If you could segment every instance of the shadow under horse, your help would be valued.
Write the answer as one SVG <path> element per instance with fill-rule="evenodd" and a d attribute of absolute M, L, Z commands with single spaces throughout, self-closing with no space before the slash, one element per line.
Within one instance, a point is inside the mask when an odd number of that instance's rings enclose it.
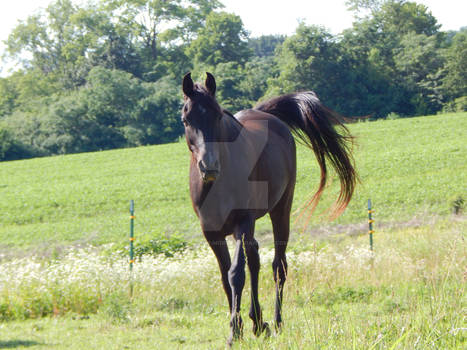
<path fill-rule="evenodd" d="M 184 104 L 182 116 L 187 144 L 191 152 L 190 176 L 189 180 L 191 199 L 206 239 L 216 256 L 222 276 L 222 284 L 228 299 L 231 315 L 229 345 L 242 335 L 243 323 L 240 314 L 241 297 L 245 282 L 245 263 L 250 270 L 251 282 L 251 303 L 249 315 L 253 322 L 253 333 L 258 336 L 263 332 L 270 333 L 268 324 L 264 322 L 258 297 L 258 280 L 260 261 L 257 242 L 254 237 L 255 220 L 269 213 L 272 222 L 275 250 L 272 266 L 276 289 L 275 316 L 275 326 L 278 330 L 282 324 L 281 310 L 284 284 L 287 276 L 286 250 L 290 228 L 290 215 L 296 179 L 296 148 L 293 133 L 313 151 L 319 165 L 321 175 L 318 189 L 307 206 L 310 212 L 316 207 L 328 179 L 328 163 L 333 167 L 340 180 L 340 192 L 334 206 L 334 218 L 342 213 L 351 199 L 356 183 L 356 173 L 351 152 L 352 138 L 342 122 L 343 117 L 323 105 L 314 92 L 299 92 L 274 98 L 260 104 L 253 109 L 243 110 L 234 116 L 220 107 L 215 98 L 216 86 L 215 78 L 208 72 L 204 86 L 193 81 L 189 72 L 183 79 Z M 232 233 L 235 240 L 235 252 L 232 260 L 225 237 Z"/>

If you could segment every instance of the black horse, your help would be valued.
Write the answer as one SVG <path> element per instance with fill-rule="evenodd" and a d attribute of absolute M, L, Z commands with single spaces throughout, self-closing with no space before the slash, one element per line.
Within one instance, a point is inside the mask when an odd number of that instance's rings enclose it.
<path fill-rule="evenodd" d="M 296 176 L 296 146 L 291 131 L 313 150 L 321 170 L 321 177 L 318 190 L 311 200 L 311 211 L 315 207 L 325 187 L 328 173 L 327 161 L 333 166 L 340 180 L 341 190 L 335 204 L 336 217 L 345 209 L 353 194 L 356 182 L 356 175 L 350 150 L 351 138 L 337 113 L 325 107 L 313 92 L 303 92 L 281 96 L 262 103 L 253 109 L 241 111 L 234 116 L 220 107 L 215 98 L 216 85 L 214 77 L 208 72 L 205 86 L 193 83 L 190 72 L 183 79 L 184 104 L 182 114 L 187 143 L 192 154 L 190 168 L 190 193 L 194 209 L 199 218 L 206 239 L 217 258 L 221 273 L 223 286 L 228 299 L 231 315 L 229 344 L 241 335 L 243 326 L 240 314 L 241 295 L 245 282 L 245 261 L 249 268 L 251 276 L 251 305 L 249 315 L 253 322 L 253 332 L 257 335 L 270 330 L 264 321 L 258 299 L 258 279 L 260 264 L 257 242 L 254 237 L 255 220 L 269 213 L 272 222 L 275 246 L 275 254 L 272 266 L 276 289 L 275 326 L 280 329 L 282 322 L 281 312 L 283 289 L 287 274 L 286 248 L 289 236 L 289 223 Z M 225 237 L 231 234 L 235 237 L 236 249 L 232 261 L 229 253 Z M 342 133 L 336 132 L 335 125 L 341 126 Z"/>

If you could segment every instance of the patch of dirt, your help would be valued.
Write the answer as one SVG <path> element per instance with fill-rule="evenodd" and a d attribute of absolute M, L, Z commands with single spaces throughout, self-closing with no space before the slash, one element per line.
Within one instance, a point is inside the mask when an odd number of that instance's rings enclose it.
<path fill-rule="evenodd" d="M 367 235 L 369 228 L 368 224 L 366 221 L 362 223 L 344 224 L 334 224 L 315 226 L 310 225 L 304 230 L 302 228 L 292 231 L 290 235 L 290 242 L 294 242 L 301 235 L 308 235 L 317 239 L 330 238 L 338 236 L 354 236 Z M 401 222 L 391 221 L 383 221 L 379 222 L 375 220 L 373 228 L 376 232 L 381 231 L 394 230 L 406 228 L 415 228 L 427 226 L 434 226 L 438 221 L 449 219 L 450 221 L 457 222 L 463 222 L 467 221 L 467 215 L 452 215 L 448 217 L 429 214 L 418 214 L 409 220 Z M 273 235 L 271 231 L 268 231 L 257 234 L 257 240 L 263 244 L 269 244 L 273 242 Z"/>

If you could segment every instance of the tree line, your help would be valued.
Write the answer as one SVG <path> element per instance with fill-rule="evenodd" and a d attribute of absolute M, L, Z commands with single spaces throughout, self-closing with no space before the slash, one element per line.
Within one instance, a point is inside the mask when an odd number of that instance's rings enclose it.
<path fill-rule="evenodd" d="M 447 111 L 467 111 L 467 27 L 457 31 L 443 32 L 428 8 L 415 2 L 400 0 L 348 0 L 347 4 L 356 17 L 353 26 L 336 36 L 322 27 L 300 23 L 291 36 L 270 35 L 250 37 L 239 16 L 223 11 L 222 2 L 214 0 L 101 0 L 78 6 L 70 0 L 56 0 L 45 9 L 29 17 L 14 28 L 5 43 L 4 61 L 15 62 L 20 68 L 0 80 L 0 160 L 7 160 L 164 143 L 176 140 L 184 133 L 179 118 L 181 103 L 180 80 L 190 70 L 200 80 L 206 71 L 213 72 L 218 82 L 217 98 L 222 106 L 232 112 L 251 107 L 261 100 L 275 95 L 301 90 L 314 90 L 327 105 L 347 116 L 370 116 L 374 119 L 387 117 L 424 115 Z"/>

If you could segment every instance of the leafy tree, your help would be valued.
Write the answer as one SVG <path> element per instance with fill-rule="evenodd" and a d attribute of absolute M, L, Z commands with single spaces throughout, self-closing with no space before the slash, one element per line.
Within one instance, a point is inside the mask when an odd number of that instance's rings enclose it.
<path fill-rule="evenodd" d="M 68 96 L 64 96 L 50 104 L 49 108 L 42 114 L 40 127 L 42 139 L 39 145 L 35 146 L 48 154 L 58 154 L 75 153 L 87 151 L 93 151 L 107 148 L 101 144 L 101 137 L 97 136 L 104 133 L 101 127 L 95 119 L 89 118 L 88 113 L 88 107 L 83 93 L 80 90 L 71 92 Z"/>
<path fill-rule="evenodd" d="M 244 70 L 244 74 L 241 75 L 242 80 L 239 82 L 239 86 L 245 97 L 248 102 L 248 107 L 255 105 L 266 93 L 268 87 L 268 83 L 279 76 L 279 70 L 273 57 L 253 57 L 250 61 L 245 64 Z"/>
<path fill-rule="evenodd" d="M 279 49 L 277 60 L 280 71 L 279 77 L 271 81 L 271 85 L 268 94 L 279 94 L 312 88 L 322 95 L 327 95 L 329 90 L 333 86 L 329 82 L 337 68 L 339 57 L 339 47 L 332 35 L 320 27 L 314 26 L 307 26 L 302 23 L 297 29 L 295 35 L 288 37 Z"/>
<path fill-rule="evenodd" d="M 82 42 L 81 47 L 82 56 L 80 61 L 87 67 L 91 68 L 98 65 L 111 69 L 117 69 L 129 72 L 138 77 L 142 76 L 142 63 L 135 37 L 131 29 L 120 22 L 116 21 L 116 15 L 110 11 L 103 4 L 99 6 L 89 6 L 78 10 L 76 15 L 72 18 L 73 22 L 81 33 Z"/>
<path fill-rule="evenodd" d="M 145 83 L 126 72 L 96 66 L 89 74 L 87 83 L 79 89 L 70 92 L 66 95 L 56 96 L 49 101 L 37 100 L 43 107 L 35 109 L 36 113 L 25 111 L 17 111 L 5 119 L 5 127 L 11 136 L 8 140 L 13 139 L 29 147 L 37 154 L 60 154 L 109 149 L 174 141 L 184 132 L 179 119 L 181 95 L 179 87 L 168 77 L 154 83 Z"/>
<path fill-rule="evenodd" d="M 2 84 L 8 90 L 4 92 L 3 96 L 12 108 L 6 114 L 12 113 L 15 109 L 30 110 L 36 108 L 36 101 L 41 98 L 53 95 L 62 90 L 59 83 L 53 74 L 49 74 L 45 75 L 37 69 L 31 69 L 27 70 L 20 70 L 7 77 Z"/>
<path fill-rule="evenodd" d="M 280 73 L 277 78 L 269 80 L 269 87 L 266 96 L 275 95 L 300 90 L 314 90 L 326 104 L 344 114 L 350 116 L 371 115 L 375 117 L 383 117 L 396 108 L 398 102 L 404 95 L 397 85 L 389 81 L 385 73 L 380 71 L 377 65 L 372 64 L 369 53 L 359 50 L 355 50 L 355 38 L 344 35 L 343 39 L 339 40 L 323 29 L 319 27 L 301 24 L 294 35 L 288 38 L 278 51 L 277 61 Z"/>
<path fill-rule="evenodd" d="M 440 27 L 435 17 L 431 13 L 425 5 L 407 1 L 397 0 L 399 1 L 388 1 L 384 3 L 381 9 L 381 12 L 376 14 L 375 19 L 380 22 L 384 31 L 391 32 L 396 32 L 402 34 L 413 32 L 417 34 L 423 34 L 429 36 L 437 34 Z"/>
<path fill-rule="evenodd" d="M 145 48 L 152 59 L 157 59 L 160 46 L 160 41 L 159 36 L 163 34 L 161 28 L 163 24 L 172 21 L 182 19 L 183 13 L 180 0 L 114 0 L 110 0 L 106 2 L 109 9 L 113 10 L 115 13 L 119 13 L 118 18 L 121 23 L 124 23 L 133 30 L 134 34 L 141 40 Z"/>
<path fill-rule="evenodd" d="M 78 8 L 69 0 L 56 0 L 44 11 L 31 16 L 25 21 L 14 28 L 7 41 L 7 53 L 11 59 L 20 59 L 20 57 L 30 57 L 22 62 L 25 68 L 35 70 L 57 81 L 61 88 L 70 89 L 84 84 L 87 74 L 93 65 L 100 64 L 112 68 L 124 69 L 137 72 L 133 48 L 130 42 L 129 32 L 124 30 L 122 26 L 115 24 L 111 16 L 101 8 L 91 4 L 86 8 Z"/>
<path fill-rule="evenodd" d="M 384 0 L 347 0 L 346 5 L 348 6 L 348 10 L 356 12 L 358 14 L 362 12 L 369 11 L 375 12 L 381 9 L 381 7 L 384 2 Z"/>
<path fill-rule="evenodd" d="M 342 44 L 355 60 L 369 67 L 368 72 L 379 81 L 383 81 L 386 88 L 380 89 L 374 97 L 381 101 L 386 100 L 386 107 L 401 115 L 409 115 L 429 113 L 438 110 L 443 97 L 440 87 L 439 81 L 441 77 L 439 69 L 443 62 L 442 58 L 439 54 L 440 45 L 443 39 L 438 31 L 439 27 L 435 18 L 425 6 L 403 0 L 354 0 L 346 2 L 358 13 L 367 13 L 364 17 L 357 18 L 353 28 L 345 31 Z M 428 45 L 424 49 L 417 45 Z M 381 111 L 378 115 L 384 115 Z M 428 52 L 432 54 L 427 56 Z"/>
<path fill-rule="evenodd" d="M 256 38 L 249 38 L 248 43 L 249 48 L 253 50 L 254 56 L 261 57 L 270 57 L 274 56 L 276 48 L 284 42 L 287 36 L 281 35 L 263 35 Z"/>
<path fill-rule="evenodd" d="M 87 78 L 86 88 L 82 90 L 88 105 L 88 112 L 99 124 L 111 127 L 118 127 L 124 125 L 132 116 L 133 107 L 144 95 L 144 91 L 139 80 L 135 78 L 130 74 L 122 71 L 106 69 L 101 67 L 96 67 L 91 70 Z"/>
<path fill-rule="evenodd" d="M 154 82 L 165 77 L 169 76 L 175 79 L 181 77 L 193 68 L 193 64 L 185 52 L 185 46 L 179 45 L 181 46 L 175 46 L 162 49 L 158 60 L 153 62 L 148 66 L 143 75 L 143 79 L 146 81 Z"/>
<path fill-rule="evenodd" d="M 183 10 L 184 14 L 182 20 L 181 18 L 183 24 L 179 28 L 178 34 L 182 34 L 183 42 L 188 45 L 193 39 L 195 39 L 199 30 L 205 26 L 206 20 L 209 14 L 215 10 L 224 8 L 224 6 L 221 1 L 215 0 L 192 0 L 185 3 Z"/>
<path fill-rule="evenodd" d="M 14 137 L 9 131 L 9 130 L 0 124 L 0 161 L 22 159 L 32 157 L 37 155 L 22 144 L 18 140 L 14 139 Z"/>
<path fill-rule="evenodd" d="M 40 71 L 45 74 L 55 73 L 57 78 L 61 80 L 62 87 L 69 88 L 81 84 L 83 78 L 80 74 L 79 66 L 76 64 L 82 54 L 82 44 L 83 39 L 76 27 L 72 24 L 72 20 L 77 11 L 76 7 L 72 4 L 71 0 L 57 0 L 46 9 L 45 14 L 39 13 L 29 17 L 26 21 L 21 23 L 13 29 L 6 42 L 8 55 L 13 58 L 26 57 L 30 54 L 31 58 L 22 62 L 27 67 L 31 67 Z"/>
<path fill-rule="evenodd" d="M 365 54 L 371 60 L 373 64 L 377 65 L 379 70 L 390 76 L 394 75 L 395 64 L 394 59 L 394 50 L 399 49 L 401 39 L 408 33 L 422 34 L 429 36 L 437 34 L 439 27 L 435 18 L 428 10 L 426 6 L 403 0 L 369 1 L 362 0 L 348 1 L 348 3 L 365 3 L 369 3 L 372 10 L 369 15 L 357 21 L 352 29 L 346 31 L 344 34 L 348 43 L 358 50 Z"/>
<path fill-rule="evenodd" d="M 417 34 L 414 32 L 410 32 L 401 39 L 401 46 L 395 55 L 396 68 L 399 76 L 403 77 L 403 81 L 407 90 L 413 95 L 412 102 L 415 108 L 415 114 L 420 115 L 434 113 L 441 108 L 443 100 L 441 89 L 441 80 L 439 76 L 440 70 L 444 63 L 443 58 L 438 47 L 438 39 L 434 36 L 428 36 L 424 34 Z"/>
<path fill-rule="evenodd" d="M 47 107 L 37 105 L 29 111 L 25 110 L 17 110 L 4 118 L 0 127 L 6 130 L 6 137 L 10 144 L 13 145 L 15 150 L 22 150 L 18 156 L 11 156 L 8 151 L 6 159 L 16 159 L 27 158 L 32 155 L 37 156 L 48 155 L 41 146 L 43 141 L 46 137 L 43 132 L 41 117 L 46 111 Z"/>
<path fill-rule="evenodd" d="M 202 27 L 205 17 L 215 9 L 223 6 L 218 0 L 191 0 L 182 2 L 181 0 L 103 0 L 108 9 L 112 10 L 118 18 L 119 22 L 124 23 L 128 28 L 132 28 L 133 32 L 141 42 L 145 50 L 147 57 L 153 60 L 157 59 L 163 46 L 181 37 L 188 41 L 193 36 L 193 32 Z"/>
<path fill-rule="evenodd" d="M 218 64 L 212 72 L 216 78 L 217 85 L 216 96 L 221 106 L 232 113 L 235 113 L 240 110 L 247 108 L 251 108 L 251 104 L 249 100 L 245 95 L 242 84 L 245 78 L 246 74 L 245 70 L 236 62 L 226 62 Z"/>
<path fill-rule="evenodd" d="M 0 78 L 0 118 L 5 115 L 11 114 L 17 105 L 18 92 L 14 83 L 11 78 Z"/>
<path fill-rule="evenodd" d="M 248 47 L 247 39 L 248 35 L 239 16 L 224 12 L 211 12 L 206 19 L 206 26 L 199 31 L 198 36 L 191 44 L 188 50 L 188 56 L 193 57 L 195 64 L 202 64 L 215 66 L 221 63 L 236 62 L 242 65 L 250 58 L 252 52 Z"/>
<path fill-rule="evenodd" d="M 135 119 L 130 122 L 124 129 L 128 144 L 133 146 L 138 145 L 144 145 L 171 142 L 177 139 L 184 131 L 180 120 L 181 98 L 180 86 L 170 77 L 165 77 L 152 84 L 146 83 L 144 86 L 147 92 L 146 96 L 138 101 L 135 112 Z"/>
<path fill-rule="evenodd" d="M 463 96 L 467 96 L 467 28 L 464 28 L 453 37 L 451 46 L 445 51 L 446 64 L 444 68 L 445 74 L 444 78 L 442 79 L 443 89 L 448 99 L 455 99 Z"/>
<path fill-rule="evenodd" d="M 373 26 L 376 26 L 381 29 L 380 33 L 386 33 L 393 32 L 403 34 L 410 32 L 414 32 L 418 34 L 432 35 L 437 34 L 440 27 L 437 23 L 436 19 L 431 13 L 425 5 L 405 0 L 347 0 L 346 3 L 351 11 L 354 11 L 356 15 L 360 22 L 371 22 Z M 362 18 L 358 17 L 361 14 L 367 14 Z"/>

